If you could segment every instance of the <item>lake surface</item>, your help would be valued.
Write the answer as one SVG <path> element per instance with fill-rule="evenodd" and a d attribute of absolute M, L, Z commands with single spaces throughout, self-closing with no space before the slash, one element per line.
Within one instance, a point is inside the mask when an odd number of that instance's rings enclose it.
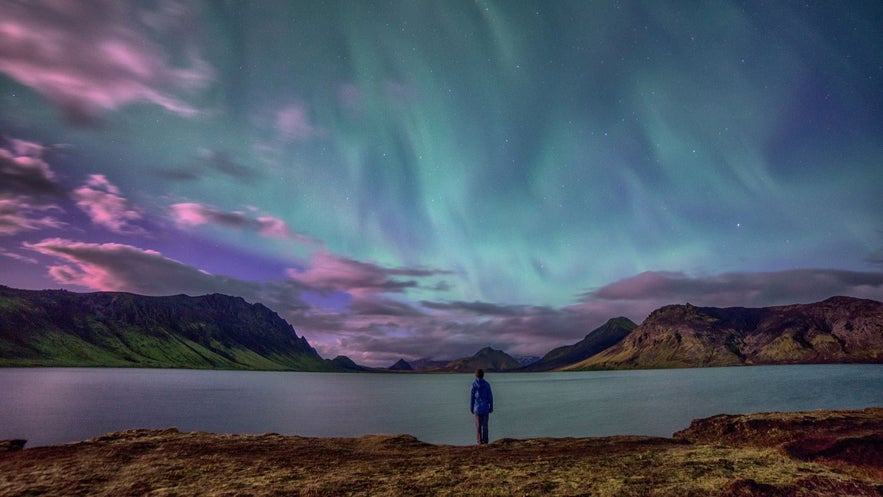
<path fill-rule="evenodd" d="M 0 368 L 0 439 L 26 438 L 29 447 L 73 442 L 124 429 L 176 427 L 183 431 L 260 434 L 272 432 L 289 435 L 332 437 L 382 433 L 409 433 L 426 442 L 463 445 L 473 443 L 473 420 L 467 409 L 472 375 L 426 374 L 364 374 L 128 369 Z M 488 373 L 496 401 L 490 424 L 491 438 L 582 437 L 624 434 L 667 436 L 688 426 L 692 419 L 723 413 L 860 408 L 883 405 L 883 365 L 804 365 L 664 370 L 505 374 Z"/>

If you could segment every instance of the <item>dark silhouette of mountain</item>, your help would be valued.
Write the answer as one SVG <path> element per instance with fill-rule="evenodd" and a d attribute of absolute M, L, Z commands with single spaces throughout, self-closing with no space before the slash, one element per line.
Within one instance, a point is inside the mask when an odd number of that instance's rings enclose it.
<path fill-rule="evenodd" d="M 762 308 L 730 308 L 696 307 L 689 304 L 665 306 L 653 312 L 646 320 L 619 343 L 566 369 L 606 369 L 695 367 L 758 364 L 845 363 L 883 363 L 883 302 L 846 297 L 833 297 L 821 302 Z"/>
<path fill-rule="evenodd" d="M 539 356 L 515 355 L 511 356 L 518 361 L 522 366 L 527 366 L 537 362 L 542 358 Z"/>
<path fill-rule="evenodd" d="M 359 365 L 347 356 L 339 355 L 333 359 L 327 362 L 329 362 L 342 371 L 353 372 L 368 372 L 375 371 L 375 369 Z"/>
<path fill-rule="evenodd" d="M 480 367 L 486 371 L 502 371 L 518 369 L 522 366 L 517 360 L 502 351 L 493 349 L 489 347 L 485 347 L 472 356 L 455 360 L 446 364 L 442 369 L 446 371 L 461 372 L 473 372 Z"/>
<path fill-rule="evenodd" d="M 392 371 L 413 371 L 414 369 L 408 362 L 403 359 L 399 359 L 396 363 L 389 367 L 388 369 Z"/>
<path fill-rule="evenodd" d="M 193 297 L 184 295 L 152 297 L 116 292 L 77 293 L 61 290 L 28 291 L 0 286 L 0 366 L 87 366 L 291 370 L 340 370 L 336 362 L 323 360 L 304 338 L 297 336 L 293 327 L 273 311 L 259 303 L 251 304 L 241 298 L 215 294 Z"/>
<path fill-rule="evenodd" d="M 524 367 L 521 371 L 549 371 L 572 365 L 585 360 L 597 354 L 618 343 L 638 326 L 626 317 L 617 317 L 609 320 L 603 325 L 586 335 L 584 339 L 574 345 L 559 347 L 549 352 L 538 361 Z"/>

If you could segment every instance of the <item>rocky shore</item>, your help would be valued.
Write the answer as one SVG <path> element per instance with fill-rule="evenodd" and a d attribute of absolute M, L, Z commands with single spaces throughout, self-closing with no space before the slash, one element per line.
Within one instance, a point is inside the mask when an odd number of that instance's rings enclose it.
<path fill-rule="evenodd" d="M 624 436 L 592 438 L 499 439 L 486 446 L 451 446 L 426 444 L 408 435 L 374 435 L 347 439 L 313 438 L 276 435 L 227 435 L 204 433 L 182 433 L 174 429 L 125 431 L 67 445 L 21 449 L 22 441 L 0 442 L 0 495 L 103 495 L 110 496 L 185 495 L 227 496 L 240 495 L 318 496 L 355 495 L 388 496 L 410 495 L 503 496 L 525 495 L 660 496 L 883 496 L 883 407 L 862 410 L 722 415 L 694 421 L 688 428 L 668 438 Z"/>

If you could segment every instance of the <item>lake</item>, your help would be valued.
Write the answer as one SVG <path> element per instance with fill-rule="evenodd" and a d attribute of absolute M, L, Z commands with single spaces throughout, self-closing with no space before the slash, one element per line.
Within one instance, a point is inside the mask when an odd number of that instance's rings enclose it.
<path fill-rule="evenodd" d="M 66 443 L 126 429 L 176 427 L 183 431 L 260 434 L 273 432 L 288 435 L 346 437 L 374 433 L 408 433 L 426 442 L 462 445 L 473 443 L 473 420 L 467 409 L 472 374 L 370 374 L 78 368 L 0 369 L 0 439 L 26 438 L 29 447 Z M 588 437 L 624 434 L 667 436 L 688 426 L 692 419 L 723 413 L 860 408 L 883 405 L 883 365 L 802 365 L 688 369 L 551 373 L 488 373 L 486 379 L 492 384 L 496 406 L 490 422 L 491 439 L 541 437 Z"/>

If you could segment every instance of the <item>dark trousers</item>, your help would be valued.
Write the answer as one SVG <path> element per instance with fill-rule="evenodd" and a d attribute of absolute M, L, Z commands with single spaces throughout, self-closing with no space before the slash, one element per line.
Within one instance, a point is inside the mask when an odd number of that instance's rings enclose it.
<path fill-rule="evenodd" d="M 489 414 L 475 414 L 476 433 L 477 439 L 477 444 L 487 444 L 489 436 L 488 434 L 488 430 Z"/>

